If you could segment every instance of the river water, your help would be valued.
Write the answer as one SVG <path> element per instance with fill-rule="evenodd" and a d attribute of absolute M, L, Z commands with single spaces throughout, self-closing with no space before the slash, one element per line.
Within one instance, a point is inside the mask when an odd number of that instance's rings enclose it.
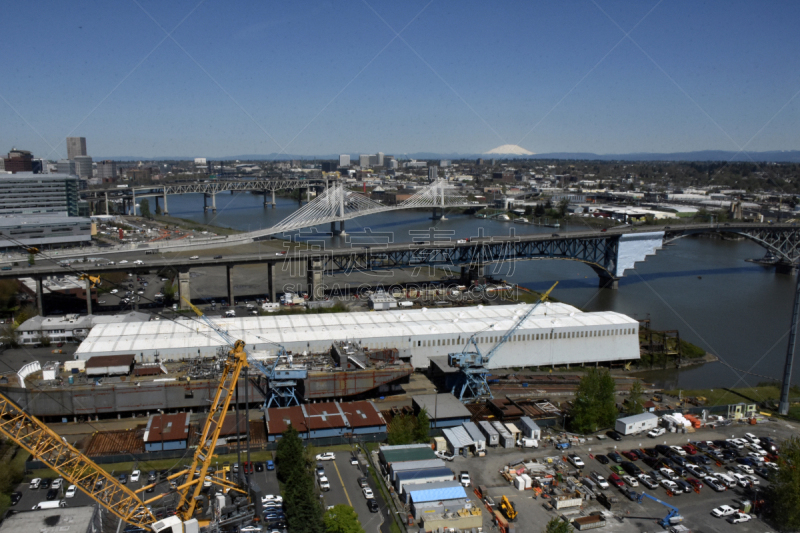
<path fill-rule="evenodd" d="M 678 329 L 681 337 L 716 355 L 734 367 L 780 380 L 787 346 L 795 279 L 748 262 L 744 259 L 764 256 L 764 250 L 750 241 L 727 241 L 705 238 L 684 238 L 667 247 L 626 273 L 617 290 L 599 290 L 597 275 L 586 265 L 573 261 L 524 261 L 501 266 L 492 274 L 536 290 L 545 290 L 559 280 L 553 297 L 587 311 L 613 310 L 640 319 L 650 317 L 653 329 L 667 330 Z M 293 237 L 335 247 L 371 243 L 458 239 L 481 235 L 498 235 L 564 232 L 570 228 L 552 229 L 448 213 L 447 220 L 432 221 L 429 214 L 421 211 L 399 211 L 389 214 L 367 216 L 347 221 L 347 237 L 327 235 L 328 226 L 305 231 Z M 262 207 L 263 196 L 238 193 L 217 195 L 218 213 L 203 213 L 202 195 L 173 196 L 168 199 L 171 216 L 248 231 L 272 226 L 295 211 L 298 203 L 281 197 L 275 209 Z M 659 370 L 646 372 L 643 377 L 661 387 L 685 389 L 755 385 L 766 378 L 741 373 L 721 363 L 713 363 L 679 370 Z M 800 384 L 799 372 L 795 372 L 794 383 Z"/>

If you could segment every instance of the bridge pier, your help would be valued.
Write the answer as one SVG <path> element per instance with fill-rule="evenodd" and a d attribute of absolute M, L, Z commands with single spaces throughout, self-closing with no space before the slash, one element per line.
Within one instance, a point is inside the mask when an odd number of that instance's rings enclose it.
<path fill-rule="evenodd" d="M 794 276 L 798 274 L 797 265 L 780 262 L 775 264 L 775 272 L 778 274 L 782 274 Z"/>
<path fill-rule="evenodd" d="M 607 275 L 599 275 L 599 283 L 598 287 L 601 289 L 609 289 L 616 290 L 618 289 L 618 285 L 620 278 Z"/>
<path fill-rule="evenodd" d="M 216 196 L 214 192 L 211 193 L 212 205 L 212 213 L 216 213 L 217 212 L 216 203 Z"/>
<path fill-rule="evenodd" d="M 168 215 L 169 214 L 168 210 L 167 201 L 167 197 L 166 190 L 165 188 L 163 196 L 164 208 L 163 213 L 164 215 Z"/>
<path fill-rule="evenodd" d="M 109 214 L 108 198 L 108 194 L 106 191 L 105 196 L 105 213 L 107 217 Z"/>
<path fill-rule="evenodd" d="M 207 203 L 208 195 L 207 193 L 203 193 L 203 206 L 204 212 L 206 212 L 208 211 L 208 207 Z"/>
<path fill-rule="evenodd" d="M 44 316 L 43 301 L 43 277 L 35 277 L 36 285 L 36 298 L 37 308 L 41 316 Z"/>
<path fill-rule="evenodd" d="M 191 300 L 190 280 L 190 273 L 188 270 L 184 272 L 179 272 L 178 277 L 179 298 L 180 298 L 179 304 L 179 308 L 183 310 L 185 309 L 189 309 L 189 305 L 187 303 L 184 298 L 189 301 Z"/>
<path fill-rule="evenodd" d="M 485 269 L 483 264 L 469 264 L 471 265 L 461 267 L 461 280 L 464 285 L 471 285 L 475 280 L 480 284 L 485 283 Z"/>
<path fill-rule="evenodd" d="M 91 288 L 91 280 L 87 277 L 85 280 L 85 292 L 87 308 L 87 315 L 92 315 L 92 311 Z"/>
<path fill-rule="evenodd" d="M 267 272 L 268 296 L 270 303 L 276 303 L 275 281 L 274 278 L 275 262 L 267 262 Z"/>
<path fill-rule="evenodd" d="M 307 260 L 307 276 L 309 300 L 312 301 L 324 300 L 323 272 L 322 267 L 322 262 L 320 257 L 312 257 Z"/>
<path fill-rule="evenodd" d="M 132 216 L 136 217 L 136 200 L 135 189 L 131 189 L 132 193 L 132 204 L 131 202 L 132 210 Z"/>
<path fill-rule="evenodd" d="M 273 209 L 274 209 L 276 205 L 275 191 L 274 188 L 271 192 L 271 205 Z"/>
<path fill-rule="evenodd" d="M 331 234 L 334 235 L 346 235 L 345 226 L 345 221 L 340 219 L 339 224 L 339 228 L 337 231 L 336 226 L 336 221 L 331 221 Z"/>
<path fill-rule="evenodd" d="M 226 265 L 226 275 L 228 298 L 228 302 L 232 309 L 234 307 L 234 287 L 233 283 L 232 276 L 233 265 Z"/>

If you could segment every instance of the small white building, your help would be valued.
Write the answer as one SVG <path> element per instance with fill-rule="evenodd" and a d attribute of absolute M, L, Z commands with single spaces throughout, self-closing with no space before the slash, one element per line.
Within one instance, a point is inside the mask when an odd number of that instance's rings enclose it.
<path fill-rule="evenodd" d="M 522 416 L 519 421 L 519 426 L 522 431 L 524 436 L 528 438 L 537 440 L 541 440 L 541 430 L 534 420 L 527 416 Z"/>
<path fill-rule="evenodd" d="M 133 311 L 128 313 L 112 315 L 86 315 L 72 314 L 51 317 L 35 316 L 25 321 L 17 330 L 20 344 L 30 346 L 42 344 L 43 336 L 53 343 L 66 342 L 82 342 L 88 335 L 92 328 L 98 324 L 140 322 L 148 322 L 151 316 L 146 313 Z"/>
<path fill-rule="evenodd" d="M 387 310 L 398 307 L 397 300 L 392 296 L 382 291 L 380 291 L 369 295 L 369 308 L 375 310 Z"/>
<path fill-rule="evenodd" d="M 620 418 L 615 422 L 615 430 L 622 435 L 629 435 L 642 432 L 645 432 L 657 427 L 659 417 L 653 413 L 641 413 L 641 414 Z"/>

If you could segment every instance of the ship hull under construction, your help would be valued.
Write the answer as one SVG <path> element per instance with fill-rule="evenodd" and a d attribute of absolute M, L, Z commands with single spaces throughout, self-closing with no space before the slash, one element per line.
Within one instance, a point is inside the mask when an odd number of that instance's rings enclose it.
<path fill-rule="evenodd" d="M 127 380 L 106 378 L 101 384 L 69 384 L 53 385 L 26 379 L 26 388 L 9 385 L 0 386 L 0 392 L 31 414 L 45 420 L 110 418 L 144 415 L 160 410 L 203 412 L 213 398 L 218 382 L 212 379 L 197 379 L 189 381 L 165 380 Z M 413 370 L 410 365 L 398 365 L 390 368 L 345 372 L 309 372 L 308 378 L 297 384 L 301 401 L 320 401 L 346 399 L 358 399 L 386 395 L 399 390 Z M 262 377 L 254 378 L 251 372 L 251 379 L 246 382 L 241 380 L 238 389 L 239 402 L 244 403 L 246 397 L 252 407 L 258 407 L 262 405 L 268 392 L 266 380 Z"/>

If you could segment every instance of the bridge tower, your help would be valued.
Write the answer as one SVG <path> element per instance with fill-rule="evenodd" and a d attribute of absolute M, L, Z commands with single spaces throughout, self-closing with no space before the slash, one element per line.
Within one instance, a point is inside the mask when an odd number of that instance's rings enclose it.
<path fill-rule="evenodd" d="M 433 199 L 432 220 L 446 220 L 445 213 L 445 187 L 446 181 L 439 179 L 433 185 L 432 193 L 433 195 Z M 437 206 L 441 211 L 440 215 L 437 215 Z"/>

